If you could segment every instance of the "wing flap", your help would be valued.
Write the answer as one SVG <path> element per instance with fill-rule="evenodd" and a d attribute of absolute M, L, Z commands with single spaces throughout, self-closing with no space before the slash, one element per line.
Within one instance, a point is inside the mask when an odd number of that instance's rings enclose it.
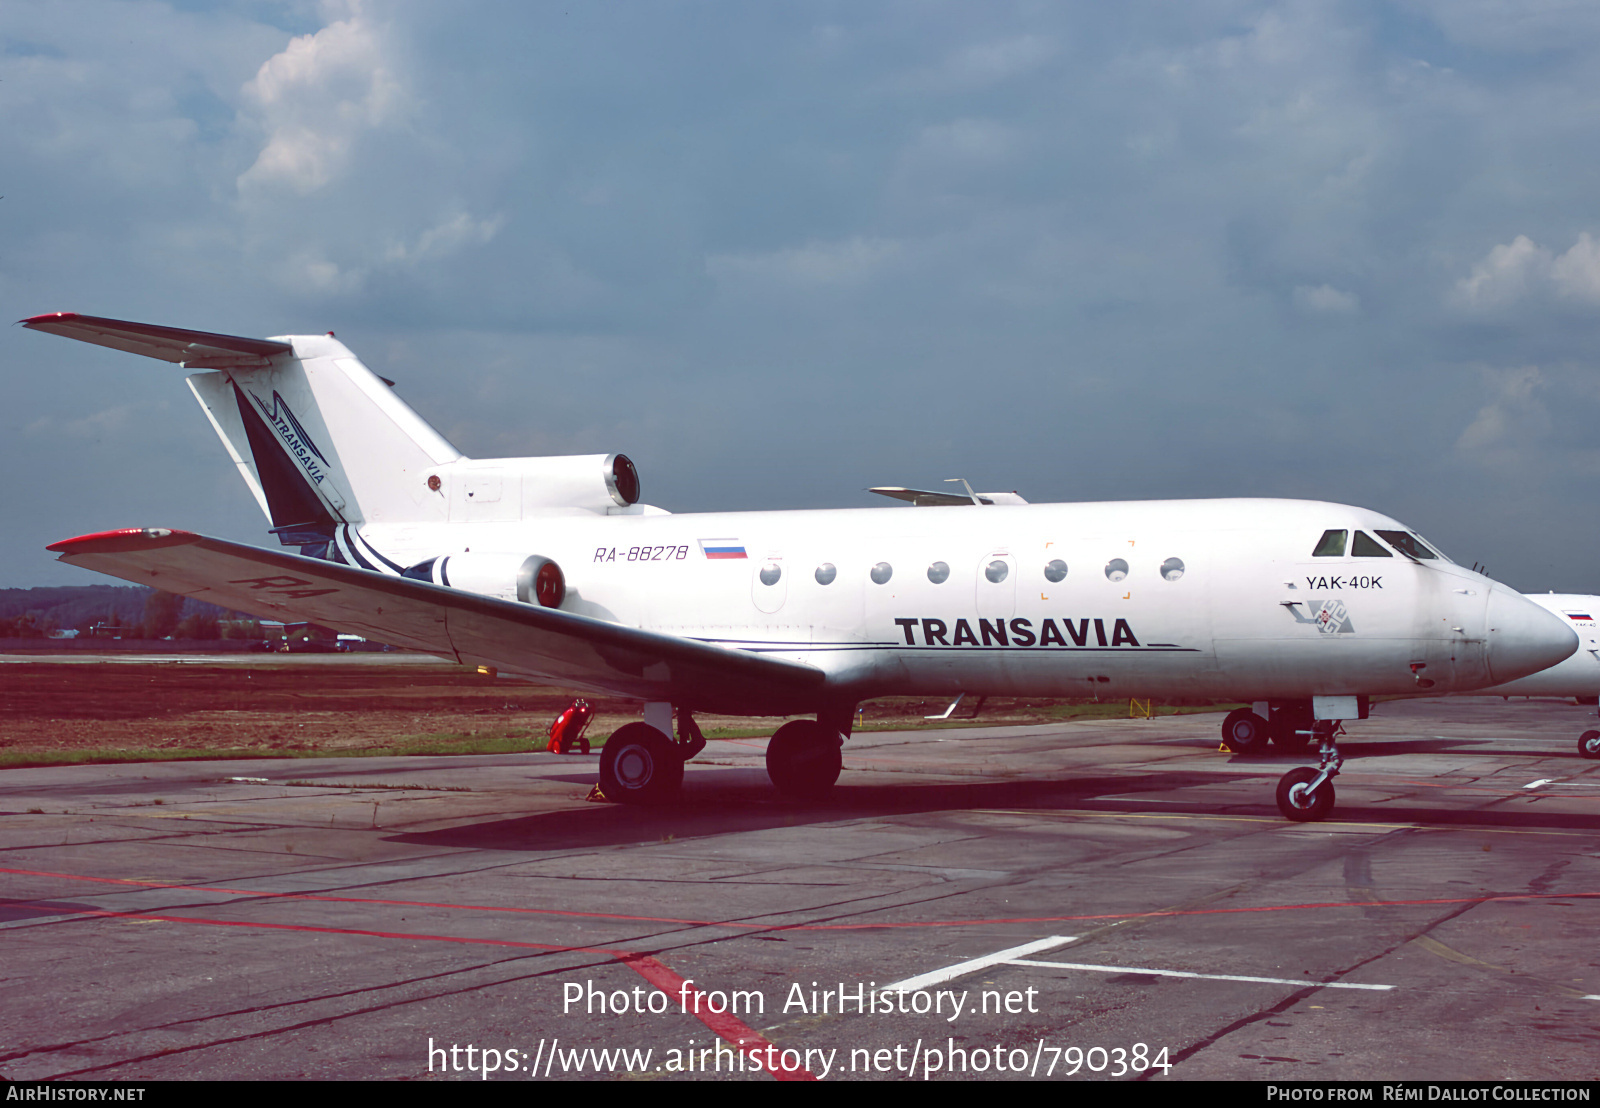
<path fill-rule="evenodd" d="M 195 368 L 227 368 L 265 365 L 272 357 L 292 353 L 292 346 L 283 342 L 189 330 L 64 312 L 33 316 L 19 322 L 25 327 Z"/>
<path fill-rule="evenodd" d="M 707 710 L 785 714 L 816 710 L 826 674 L 807 665 L 611 623 L 561 611 L 494 599 L 453 589 L 174 530 L 130 529 L 83 536 L 49 546 L 63 562 L 233 609 L 288 622 L 310 622 L 470 664 L 492 665 L 506 673 L 583 690 L 676 703 Z"/>

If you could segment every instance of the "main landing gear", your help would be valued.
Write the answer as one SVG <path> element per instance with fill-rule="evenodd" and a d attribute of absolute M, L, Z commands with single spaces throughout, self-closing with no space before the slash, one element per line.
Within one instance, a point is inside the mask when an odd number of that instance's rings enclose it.
<path fill-rule="evenodd" d="M 1273 702 L 1269 709 L 1269 718 L 1264 719 L 1249 708 L 1237 709 L 1226 717 L 1222 727 L 1222 742 L 1234 753 L 1243 754 L 1262 753 L 1269 744 L 1283 752 L 1300 753 L 1311 742 L 1313 719 L 1310 705 L 1303 702 Z"/>
<path fill-rule="evenodd" d="M 649 722 L 629 723 L 614 733 L 602 747 L 600 761 L 600 789 L 606 798 L 628 804 L 653 805 L 671 801 L 681 788 L 685 762 L 703 750 L 706 741 L 687 709 L 678 711 L 677 741 Z M 841 748 L 853 720 L 852 710 L 820 713 L 817 720 L 793 720 L 780 727 L 769 742 L 765 758 L 768 775 L 779 794 L 799 799 L 817 799 L 827 794 L 837 780 L 842 768 Z"/>
<path fill-rule="evenodd" d="M 678 744 L 650 724 L 635 722 L 626 725 L 610 736 L 600 753 L 600 787 L 606 798 L 626 803 L 648 805 L 664 803 L 676 795 L 682 783 L 685 758 Z"/>
<path fill-rule="evenodd" d="M 1600 759 L 1600 730 L 1590 730 L 1584 732 L 1580 737 L 1578 744 L 1578 750 L 1581 756 L 1587 759 Z"/>
<path fill-rule="evenodd" d="M 836 782 L 842 768 L 841 748 L 845 737 L 820 721 L 795 720 L 782 725 L 769 742 L 765 758 L 768 775 L 776 789 L 783 795 L 799 799 L 817 799 L 826 794 Z"/>
<path fill-rule="evenodd" d="M 600 760 L 600 789 L 606 798 L 630 804 L 651 805 L 663 803 L 675 797 L 681 787 L 685 762 L 705 748 L 706 740 L 688 710 L 680 710 L 678 714 L 678 738 L 674 740 L 656 726 L 645 722 L 630 723 L 613 733 L 602 748 Z M 669 728 L 671 719 L 669 711 L 664 718 Z"/>

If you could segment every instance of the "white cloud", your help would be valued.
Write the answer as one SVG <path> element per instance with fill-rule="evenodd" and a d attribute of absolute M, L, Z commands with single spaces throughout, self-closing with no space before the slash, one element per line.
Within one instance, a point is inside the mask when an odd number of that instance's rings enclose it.
<path fill-rule="evenodd" d="M 1419 10 L 1447 36 L 1459 42 L 1500 52 L 1511 51 L 1526 52 L 1568 50 L 1600 40 L 1600 10 L 1580 0 L 1409 0 L 1409 6 Z"/>
<path fill-rule="evenodd" d="M 1552 262 L 1550 251 L 1533 243 L 1527 236 L 1519 235 L 1511 243 L 1494 246 L 1483 260 L 1474 265 L 1471 275 L 1458 281 L 1454 292 L 1458 301 L 1470 307 L 1481 308 L 1497 307 L 1519 300 L 1548 278 Z"/>
<path fill-rule="evenodd" d="M 979 85 L 999 82 L 1034 70 L 1055 54 L 1056 46 L 1050 39 L 1036 35 L 1025 35 L 1012 38 L 973 45 L 958 52 L 948 60 L 944 71 L 959 83 Z"/>
<path fill-rule="evenodd" d="M 1560 256 L 1520 234 L 1511 243 L 1494 246 L 1483 260 L 1474 265 L 1471 275 L 1458 281 L 1454 291 L 1456 303 L 1472 309 L 1487 310 L 1502 308 L 1527 300 L 1550 299 L 1585 305 L 1600 306 L 1600 244 L 1587 232 L 1582 232 L 1571 248 Z"/>
<path fill-rule="evenodd" d="M 759 254 L 719 254 L 707 258 L 707 270 L 713 278 L 725 281 L 756 279 L 817 286 L 860 284 L 873 277 L 900 256 L 903 248 L 896 240 L 857 238 L 833 242 L 812 242 L 803 246 Z"/>
<path fill-rule="evenodd" d="M 420 234 L 413 244 L 397 243 L 388 249 L 385 260 L 392 263 L 416 262 L 444 257 L 469 246 L 486 244 L 493 239 L 506 222 L 504 214 L 485 219 L 476 219 L 464 212 L 460 212 Z"/>
<path fill-rule="evenodd" d="M 1293 291 L 1294 302 L 1299 309 L 1308 313 L 1331 315 L 1352 315 L 1360 311 L 1360 300 L 1355 294 L 1339 290 L 1328 284 L 1323 284 L 1315 287 L 1297 286 Z"/>
<path fill-rule="evenodd" d="M 1549 437 L 1552 423 L 1549 411 L 1537 397 L 1544 385 L 1544 378 L 1537 366 L 1526 366 L 1504 371 L 1487 371 L 1490 382 L 1497 394 L 1492 401 L 1481 409 L 1472 423 L 1463 430 L 1457 439 L 1456 448 L 1466 453 L 1489 452 L 1489 461 L 1535 448 Z"/>
<path fill-rule="evenodd" d="M 947 123 L 929 126 L 921 131 L 916 144 L 916 154 L 931 155 L 936 161 L 964 163 L 996 161 L 1008 155 L 1016 146 L 1016 135 L 1013 129 L 991 120 L 964 118 Z"/>
<path fill-rule="evenodd" d="M 292 255 L 273 267 L 274 274 L 282 287 L 303 293 L 307 292 L 328 295 L 347 295 L 361 292 L 370 273 L 367 267 L 352 265 L 341 265 L 314 250 L 305 250 Z"/>
<path fill-rule="evenodd" d="M 30 422 L 24 430 L 31 435 L 97 441 L 107 438 L 121 438 L 126 431 L 141 424 L 154 412 L 164 412 L 169 407 L 165 401 L 137 401 L 118 405 L 71 419 L 42 416 Z"/>
<path fill-rule="evenodd" d="M 268 59 L 241 91 L 249 111 L 267 138 L 252 167 L 237 179 L 242 193 L 265 186 L 284 186 L 302 195 L 318 190 L 343 173 L 355 142 L 364 131 L 394 126 L 406 117 L 409 98 L 386 53 L 383 29 L 364 14 L 359 0 L 351 0 L 347 18 L 333 22 L 315 33 L 294 38 L 284 50 Z"/>
<path fill-rule="evenodd" d="M 1600 304 L 1600 245 L 1586 232 L 1582 232 L 1576 243 L 1564 254 L 1555 259 L 1551 266 L 1551 276 L 1559 294 L 1571 300 L 1592 304 Z"/>
<path fill-rule="evenodd" d="M 972 44 L 954 51 L 933 64 L 915 68 L 893 80 L 890 85 L 914 93 L 953 93 L 989 87 L 1026 75 L 1040 68 L 1059 52 L 1053 38 L 1036 34 L 1025 34 Z"/>

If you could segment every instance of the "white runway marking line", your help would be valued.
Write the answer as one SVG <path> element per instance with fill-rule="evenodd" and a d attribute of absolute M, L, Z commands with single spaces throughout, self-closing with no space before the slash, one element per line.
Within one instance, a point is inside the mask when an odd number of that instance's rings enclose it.
<path fill-rule="evenodd" d="M 1224 981 L 1350 989 L 1374 991 L 1386 991 L 1396 989 L 1395 985 L 1334 982 L 1324 982 L 1306 979 L 1286 979 L 1240 975 L 1212 974 L 1142 967 L 1088 964 L 1027 960 L 1010 960 L 1004 964 L 1021 966 L 1068 969 L 1092 972 L 1137 974 Z"/>
<path fill-rule="evenodd" d="M 1010 965 L 1035 968 L 1057 968 L 1089 972 L 1122 973 L 1209 980 L 1376 991 L 1396 990 L 1396 985 L 1333 982 L 1240 975 L 1214 974 L 1144 967 L 1061 962 L 1028 959 L 1027 955 L 1034 954 L 1075 941 L 1072 936 L 1051 936 L 877 988 L 877 992 L 912 992 L 925 989 L 998 965 Z"/>
<path fill-rule="evenodd" d="M 994 965 L 1010 962 L 1027 955 L 1037 953 L 1075 941 L 1074 936 L 1051 936 L 989 955 L 956 964 L 949 967 L 891 984 L 878 987 L 877 992 L 915 992 L 970 974 Z"/>

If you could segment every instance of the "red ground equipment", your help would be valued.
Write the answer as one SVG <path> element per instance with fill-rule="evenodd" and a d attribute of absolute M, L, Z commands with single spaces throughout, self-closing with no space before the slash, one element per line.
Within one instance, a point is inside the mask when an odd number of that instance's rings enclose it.
<path fill-rule="evenodd" d="M 584 733 L 594 717 L 594 709 L 585 699 L 574 699 L 556 718 L 550 726 L 548 733 L 550 737 L 547 750 L 552 753 L 568 754 L 576 752 L 586 754 L 591 750 Z"/>

